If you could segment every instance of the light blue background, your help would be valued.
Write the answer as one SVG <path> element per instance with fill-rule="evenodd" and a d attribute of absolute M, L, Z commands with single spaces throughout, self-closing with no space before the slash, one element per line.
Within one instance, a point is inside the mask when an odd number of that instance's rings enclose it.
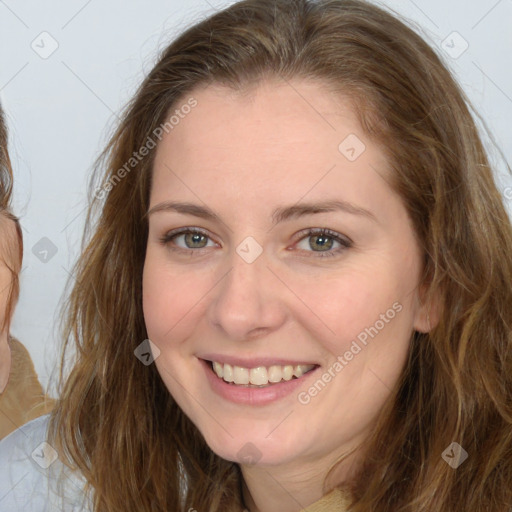
<path fill-rule="evenodd" d="M 11 331 L 30 351 L 42 384 L 53 392 L 59 344 L 58 309 L 66 280 L 78 253 L 85 216 L 87 179 L 93 162 L 103 147 L 120 111 L 154 63 L 158 51 L 187 26 L 231 2 L 208 0 L 154 0 L 150 2 L 128 0 L 0 0 L 0 97 L 7 114 L 11 137 L 10 149 L 15 171 L 15 190 L 14 211 L 21 217 L 25 246 L 20 298 Z M 512 116 L 512 0 L 386 0 L 383 4 L 399 12 L 420 26 L 424 36 L 442 52 L 441 42 L 455 30 L 469 43 L 468 49 L 456 59 L 446 55 L 446 59 L 476 108 L 482 115 L 508 161 L 512 163 L 512 141 L 510 123 Z M 33 254 L 32 248 L 43 237 L 50 238 L 58 252 L 45 264 Z M 503 174 L 505 167 L 493 149 L 492 157 L 499 172 L 500 188 L 508 198 L 512 197 L 512 179 Z M 45 31 L 58 43 L 58 49 L 44 60 L 31 48 L 32 44 L 50 48 L 51 38 L 39 35 Z M 506 203 L 510 211 L 512 198 Z"/>

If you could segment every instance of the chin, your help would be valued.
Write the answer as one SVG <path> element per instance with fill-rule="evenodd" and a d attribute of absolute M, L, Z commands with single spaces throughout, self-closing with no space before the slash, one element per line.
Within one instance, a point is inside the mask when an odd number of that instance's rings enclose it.
<path fill-rule="evenodd" d="M 212 451 L 223 459 L 245 465 L 266 465 L 270 466 L 284 464 L 292 461 L 299 456 L 296 449 L 299 442 L 302 447 L 304 439 L 294 439 L 283 432 L 280 436 L 271 439 L 264 437 L 268 435 L 268 430 L 257 435 L 252 435 L 243 434 L 231 437 L 224 430 L 217 436 L 213 436 L 205 435 L 205 440 Z"/>

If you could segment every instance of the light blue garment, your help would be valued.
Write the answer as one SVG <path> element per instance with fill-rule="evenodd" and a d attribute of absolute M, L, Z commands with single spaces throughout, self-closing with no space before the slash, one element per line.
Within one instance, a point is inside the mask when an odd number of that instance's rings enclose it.
<path fill-rule="evenodd" d="M 27 423 L 10 434 L 0 442 L 0 512 L 92 512 L 92 504 L 84 497 L 83 489 L 85 481 L 82 476 L 72 473 L 57 457 L 55 450 L 46 442 L 49 413 Z"/>

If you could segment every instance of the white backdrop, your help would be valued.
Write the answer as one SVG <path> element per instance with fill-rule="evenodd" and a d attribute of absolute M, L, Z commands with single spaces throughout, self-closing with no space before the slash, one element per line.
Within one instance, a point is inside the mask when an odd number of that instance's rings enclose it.
<path fill-rule="evenodd" d="M 215 0 L 154 0 L 150 3 L 139 0 L 0 0 L 0 97 L 7 115 L 10 132 L 10 148 L 15 174 L 14 211 L 21 219 L 24 235 L 24 261 L 21 276 L 21 295 L 10 332 L 29 349 L 42 384 L 53 394 L 59 344 L 58 310 L 69 271 L 77 257 L 85 218 L 86 185 L 93 161 L 103 147 L 120 111 L 154 63 L 157 53 L 185 27 L 231 2 Z M 512 163 L 512 139 L 510 125 L 512 114 L 512 0 L 384 0 L 383 4 L 399 12 L 420 26 L 423 34 L 443 54 L 476 108 L 481 113 L 508 161 Z M 512 178 L 503 174 L 505 167 L 494 150 L 500 187 L 512 211 Z"/>

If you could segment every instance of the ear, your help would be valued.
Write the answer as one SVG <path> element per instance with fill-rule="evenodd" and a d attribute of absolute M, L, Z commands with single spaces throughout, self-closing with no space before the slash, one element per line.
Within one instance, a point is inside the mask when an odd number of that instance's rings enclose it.
<path fill-rule="evenodd" d="M 414 318 L 413 329 L 419 332 L 427 333 L 434 329 L 438 325 L 440 317 L 441 305 L 440 294 L 439 290 L 427 297 L 427 283 L 419 289 L 417 296 L 416 312 Z"/>

